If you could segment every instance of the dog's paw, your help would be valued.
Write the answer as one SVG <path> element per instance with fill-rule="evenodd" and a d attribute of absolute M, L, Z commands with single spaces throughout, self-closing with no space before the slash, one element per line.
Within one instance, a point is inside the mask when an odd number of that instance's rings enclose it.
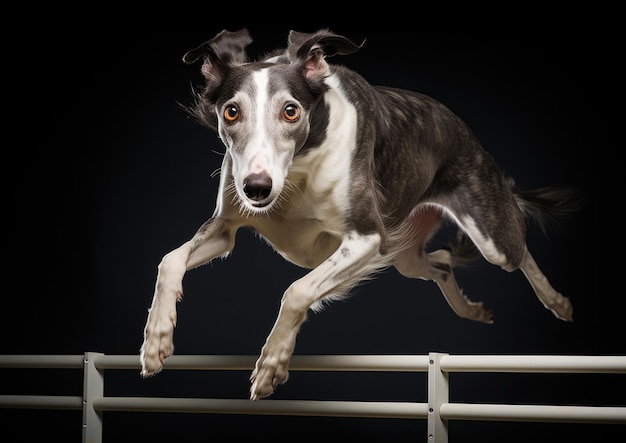
<path fill-rule="evenodd" d="M 173 339 L 173 335 L 176 319 L 176 311 L 170 312 L 166 315 L 162 315 L 157 311 L 152 310 L 149 315 L 144 334 L 144 341 L 140 349 L 141 376 L 145 378 L 156 374 L 162 370 L 165 359 L 172 355 L 174 350 Z"/>
<path fill-rule="evenodd" d="M 468 318 L 480 322 L 488 324 L 493 324 L 492 314 L 491 310 L 484 306 L 483 302 L 470 302 L 471 312 Z"/>
<path fill-rule="evenodd" d="M 573 306 L 568 298 L 564 296 L 557 292 L 557 296 L 551 304 L 545 304 L 546 308 L 550 309 L 557 318 L 561 320 L 570 322 L 573 321 Z"/>
<path fill-rule="evenodd" d="M 278 385 L 285 383 L 288 379 L 288 359 L 282 359 L 260 356 L 256 363 L 255 368 L 250 377 L 251 384 L 250 395 L 250 400 L 258 400 L 270 396 Z"/>

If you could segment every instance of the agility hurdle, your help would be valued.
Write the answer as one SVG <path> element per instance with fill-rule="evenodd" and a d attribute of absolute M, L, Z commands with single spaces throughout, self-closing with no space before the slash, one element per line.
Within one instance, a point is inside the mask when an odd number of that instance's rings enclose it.
<path fill-rule="evenodd" d="M 587 423 L 606 424 L 626 424 L 626 406 L 622 407 L 455 403 L 449 403 L 449 374 L 454 372 L 495 373 L 575 373 L 626 374 L 626 356 L 472 355 L 453 355 L 432 352 L 427 355 L 293 355 L 290 364 L 290 371 L 324 371 L 427 372 L 428 394 L 427 402 L 375 402 L 353 401 L 278 400 L 266 399 L 254 402 L 247 399 L 174 398 L 152 397 L 104 397 L 105 370 L 140 369 L 139 355 L 107 355 L 100 353 L 88 352 L 83 355 L 0 355 L 0 368 L 83 369 L 83 396 L 0 395 L 0 408 L 53 409 L 82 410 L 82 443 L 102 443 L 103 419 L 104 411 L 229 414 L 284 415 L 337 417 L 427 419 L 427 442 L 448 443 L 448 421 L 454 420 Z M 164 370 L 252 370 L 257 356 L 228 355 L 196 356 L 173 355 L 164 364 Z"/>

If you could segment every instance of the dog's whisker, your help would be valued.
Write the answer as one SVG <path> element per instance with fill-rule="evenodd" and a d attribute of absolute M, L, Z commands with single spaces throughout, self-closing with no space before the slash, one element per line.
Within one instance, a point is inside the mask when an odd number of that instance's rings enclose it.
<path fill-rule="evenodd" d="M 291 199 L 296 198 L 302 198 L 303 196 L 302 190 L 297 185 L 287 178 L 284 185 L 284 191 L 280 194 L 278 203 L 280 203 L 282 208 L 282 203 L 288 204 Z M 299 195 L 294 196 L 295 192 Z"/>

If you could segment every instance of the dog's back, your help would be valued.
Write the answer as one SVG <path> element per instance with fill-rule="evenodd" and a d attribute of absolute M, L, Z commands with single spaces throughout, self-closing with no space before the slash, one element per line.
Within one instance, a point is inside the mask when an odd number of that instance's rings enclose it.
<path fill-rule="evenodd" d="M 539 298 L 559 319 L 572 320 L 572 305 L 550 285 L 525 245 L 526 215 L 539 216 L 566 194 L 549 189 L 520 193 L 464 123 L 444 105 L 422 94 L 388 87 L 375 87 L 346 67 L 326 63 L 326 55 L 352 53 L 361 47 L 325 29 L 312 34 L 291 32 L 287 49 L 274 52 L 260 62 L 247 63 L 244 48 L 252 40 L 246 31 L 224 32 L 185 55 L 188 64 L 201 59 L 206 83 L 191 111 L 201 123 L 217 132 L 226 146 L 215 213 L 191 239 L 162 258 L 141 352 L 142 374 L 146 376 L 160 371 L 164 359 L 173 352 L 173 332 L 176 316 L 175 302 L 182 296 L 182 280 L 186 271 L 232 251 L 239 227 L 253 228 L 287 259 L 312 271 L 290 285 L 283 295 L 280 312 L 252 373 L 251 399 L 270 396 L 277 384 L 286 381 L 289 359 L 294 350 L 296 336 L 309 309 L 318 309 L 323 302 L 339 297 L 378 269 L 393 265 L 406 277 L 435 281 L 453 310 L 464 318 L 491 323 L 491 311 L 465 297 L 454 277 L 455 253 L 469 248 L 427 250 L 428 242 L 446 219 L 460 227 L 462 245 L 469 239 L 486 260 L 508 271 L 522 270 Z"/>

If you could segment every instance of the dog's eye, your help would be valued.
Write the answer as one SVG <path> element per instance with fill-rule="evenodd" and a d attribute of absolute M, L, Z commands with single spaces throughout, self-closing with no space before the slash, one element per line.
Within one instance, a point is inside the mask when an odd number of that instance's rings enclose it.
<path fill-rule="evenodd" d="M 300 116 L 300 108 L 292 104 L 290 104 L 284 107 L 283 116 L 288 122 L 294 122 L 298 120 Z"/>
<path fill-rule="evenodd" d="M 233 122 L 238 119 L 239 115 L 239 111 L 237 106 L 235 105 L 231 105 L 226 107 L 223 114 L 224 118 L 227 122 Z"/>

